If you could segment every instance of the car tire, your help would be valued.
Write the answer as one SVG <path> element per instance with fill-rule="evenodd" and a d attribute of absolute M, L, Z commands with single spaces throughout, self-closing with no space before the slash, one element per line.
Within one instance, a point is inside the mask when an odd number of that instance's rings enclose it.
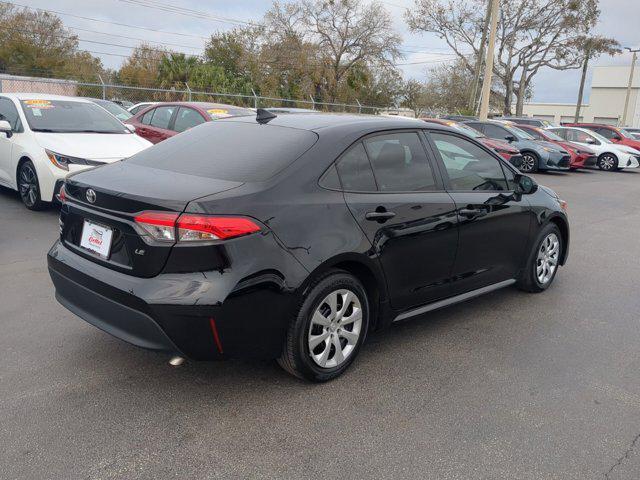
<path fill-rule="evenodd" d="M 333 270 L 315 280 L 309 287 L 296 316 L 289 324 L 282 354 L 278 362 L 283 369 L 297 377 L 315 382 L 325 382 L 340 376 L 354 361 L 367 335 L 369 323 L 369 309 L 367 293 L 360 281 L 348 272 Z"/>
<path fill-rule="evenodd" d="M 516 284 L 519 289 L 533 293 L 538 293 L 547 289 L 552 283 L 558 270 L 563 249 L 563 241 L 561 233 L 558 227 L 554 223 L 549 223 L 541 230 L 537 236 L 530 253 L 525 267 L 518 279 Z"/>
<path fill-rule="evenodd" d="M 614 154 L 606 152 L 599 156 L 597 161 L 597 165 L 600 170 L 607 171 L 613 171 L 618 169 L 618 158 Z"/>
<path fill-rule="evenodd" d="M 522 155 L 522 164 L 519 170 L 523 173 L 535 173 L 538 169 L 539 161 L 539 157 L 535 153 L 531 152 L 523 152 Z"/>
<path fill-rule="evenodd" d="M 29 210 L 37 211 L 46 208 L 47 203 L 42 201 L 40 191 L 38 176 L 34 165 L 29 159 L 20 164 L 17 175 L 17 182 L 18 192 L 23 203 Z"/>

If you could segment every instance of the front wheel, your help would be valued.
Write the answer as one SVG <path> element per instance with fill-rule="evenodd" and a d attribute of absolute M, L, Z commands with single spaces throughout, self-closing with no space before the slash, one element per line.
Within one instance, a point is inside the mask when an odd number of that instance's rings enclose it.
<path fill-rule="evenodd" d="M 40 191 L 38 178 L 35 167 L 30 160 L 26 160 L 20 165 L 17 176 L 18 190 L 23 203 L 29 210 L 41 210 L 46 207 L 46 203 L 42 201 Z"/>
<path fill-rule="evenodd" d="M 616 170 L 618 166 L 618 159 L 614 154 L 610 153 L 603 153 L 598 159 L 597 164 L 598 168 L 604 171 L 609 171 Z"/>
<path fill-rule="evenodd" d="M 369 308 L 367 294 L 359 280 L 347 272 L 335 271 L 317 280 L 306 295 L 297 316 L 292 321 L 289 326 L 282 355 L 278 360 L 279 365 L 293 375 L 316 382 L 328 381 L 341 375 L 355 359 L 368 331 L 369 321 Z"/>
<path fill-rule="evenodd" d="M 518 279 L 517 286 L 522 290 L 534 293 L 541 292 L 547 289 L 553 281 L 557 272 L 559 266 L 562 249 L 562 237 L 558 227 L 554 224 L 547 224 L 540 232 L 537 237 L 529 257 L 525 268 Z"/>
<path fill-rule="evenodd" d="M 534 153 L 530 152 L 524 152 L 522 155 L 522 164 L 519 170 L 524 173 L 535 173 L 538 169 L 538 157 Z"/>

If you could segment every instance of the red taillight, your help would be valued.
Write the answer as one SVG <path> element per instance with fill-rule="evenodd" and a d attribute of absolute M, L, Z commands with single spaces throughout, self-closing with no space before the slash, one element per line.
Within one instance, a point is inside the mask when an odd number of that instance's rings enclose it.
<path fill-rule="evenodd" d="M 260 231 L 260 227 L 250 219 L 239 217 L 227 217 L 172 213 L 172 212 L 147 212 L 141 213 L 135 217 L 135 222 L 155 239 L 159 241 L 184 242 L 217 240 L 223 240 L 242 236 Z"/>
<path fill-rule="evenodd" d="M 134 218 L 135 222 L 157 241 L 175 242 L 176 238 L 175 231 L 175 225 L 179 214 L 171 212 L 151 212 L 147 211 L 141 213 Z"/>
<path fill-rule="evenodd" d="M 188 214 L 184 214 L 179 217 L 177 224 L 179 241 L 192 241 L 205 240 L 228 239 L 242 236 L 259 231 L 260 227 L 250 220 L 246 218 L 238 217 L 217 217 Z"/>
<path fill-rule="evenodd" d="M 60 189 L 57 196 L 58 199 L 61 204 L 64 204 L 66 200 L 66 193 L 64 183 L 60 188 Z"/>

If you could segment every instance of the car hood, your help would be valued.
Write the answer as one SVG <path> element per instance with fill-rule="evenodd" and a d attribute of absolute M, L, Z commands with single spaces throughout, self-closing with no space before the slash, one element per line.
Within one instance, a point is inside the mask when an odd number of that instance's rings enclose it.
<path fill-rule="evenodd" d="M 539 190 L 540 190 L 544 192 L 548 195 L 556 199 L 558 199 L 560 198 L 558 194 L 553 190 L 550 188 L 543 185 L 539 185 Z"/>
<path fill-rule="evenodd" d="M 34 132 L 36 141 L 41 147 L 60 154 L 74 157 L 100 161 L 112 161 L 127 158 L 151 146 L 150 142 L 134 134 L 63 133 Z"/>

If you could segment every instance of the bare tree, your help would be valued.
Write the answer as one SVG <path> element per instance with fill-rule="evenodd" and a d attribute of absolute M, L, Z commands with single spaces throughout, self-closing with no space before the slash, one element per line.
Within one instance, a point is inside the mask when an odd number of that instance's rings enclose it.
<path fill-rule="evenodd" d="M 520 113 L 535 76 L 542 67 L 560 70 L 578 68 L 583 64 L 584 54 L 580 42 L 596 24 L 600 13 L 597 0 L 503 0 L 501 4 L 494 71 L 502 82 L 504 91 L 503 110 L 506 115 L 511 113 L 512 96 L 516 96 L 516 112 Z M 416 7 L 405 15 L 412 31 L 433 32 L 443 38 L 461 60 L 464 67 L 469 70 L 473 68 L 470 58 L 479 54 L 484 16 L 485 0 L 416 0 Z"/>

